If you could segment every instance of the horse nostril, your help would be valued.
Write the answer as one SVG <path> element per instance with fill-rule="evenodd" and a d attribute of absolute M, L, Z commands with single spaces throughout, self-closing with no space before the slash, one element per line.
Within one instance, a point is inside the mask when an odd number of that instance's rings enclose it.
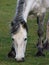
<path fill-rule="evenodd" d="M 25 58 L 22 58 L 23 63 L 25 60 Z"/>

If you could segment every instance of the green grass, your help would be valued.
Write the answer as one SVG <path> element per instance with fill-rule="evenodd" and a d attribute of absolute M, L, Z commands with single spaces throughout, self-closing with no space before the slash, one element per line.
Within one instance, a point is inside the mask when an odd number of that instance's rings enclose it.
<path fill-rule="evenodd" d="M 7 55 L 10 49 L 12 43 L 10 33 L 10 23 L 15 13 L 16 4 L 16 0 L 12 1 L 14 0 L 0 0 L 0 65 L 49 65 L 49 51 L 44 51 L 44 52 L 46 56 L 44 57 L 35 57 L 34 55 L 36 54 L 37 50 L 36 45 L 38 36 L 37 35 L 37 27 L 38 27 L 36 22 L 36 18 L 35 17 L 32 21 L 32 19 L 30 20 L 29 18 L 28 22 L 28 26 L 29 30 L 28 35 L 28 42 L 27 46 L 26 55 L 25 62 L 19 63 L 17 62 L 13 59 L 8 58 Z M 48 14 L 45 19 L 46 22 L 47 18 Z"/>

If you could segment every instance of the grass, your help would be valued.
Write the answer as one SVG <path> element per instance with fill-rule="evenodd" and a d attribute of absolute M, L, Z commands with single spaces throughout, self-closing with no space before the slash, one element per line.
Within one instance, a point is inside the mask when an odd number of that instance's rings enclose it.
<path fill-rule="evenodd" d="M 8 53 L 10 49 L 12 43 L 10 33 L 10 23 L 15 13 L 16 4 L 16 0 L 12 1 L 14 0 L 0 0 L 0 65 L 49 65 L 49 52 L 48 51 L 44 51 L 44 52 L 46 56 L 44 57 L 35 57 L 34 55 L 36 54 L 37 50 L 36 45 L 38 36 L 37 35 L 37 26 L 36 19 L 35 17 L 32 21 L 32 19 L 28 19 L 28 26 L 29 30 L 28 35 L 28 42 L 27 46 L 26 55 L 25 62 L 19 63 L 17 62 L 13 59 L 9 59 L 7 56 Z M 45 22 L 47 19 L 48 14 L 45 18 Z"/>

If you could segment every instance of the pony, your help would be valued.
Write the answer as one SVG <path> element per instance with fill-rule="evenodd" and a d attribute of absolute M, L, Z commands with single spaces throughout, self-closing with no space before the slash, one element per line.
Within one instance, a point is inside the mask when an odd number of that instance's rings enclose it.
<path fill-rule="evenodd" d="M 27 20 L 28 16 L 32 14 L 33 15 L 37 18 L 38 29 L 37 34 L 38 32 L 38 41 L 37 46 L 38 50 L 36 54 L 36 56 L 45 56 L 45 54 L 43 52 L 43 48 L 49 48 L 49 44 L 48 46 L 49 42 L 49 30 L 48 32 L 49 28 L 49 24 L 47 24 L 46 38 L 44 42 L 43 41 L 43 37 L 44 29 L 43 31 L 44 23 L 44 19 L 45 15 L 48 10 L 49 6 L 49 0 L 17 0 L 17 4 L 16 11 L 14 18 L 11 23 L 11 37 L 13 42 L 11 50 L 8 54 L 8 57 L 12 57 L 16 59 L 18 61 L 24 61 L 25 57 L 26 48 L 27 42 L 27 35 L 28 31 Z M 49 20 L 48 21 L 49 23 Z"/>

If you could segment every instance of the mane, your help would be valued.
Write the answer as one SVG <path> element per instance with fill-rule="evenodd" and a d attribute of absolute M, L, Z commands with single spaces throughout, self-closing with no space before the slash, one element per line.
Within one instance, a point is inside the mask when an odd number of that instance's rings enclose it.
<path fill-rule="evenodd" d="M 17 4 L 16 15 L 15 17 L 11 23 L 11 33 L 16 33 L 14 32 L 18 31 L 18 30 L 20 26 L 20 22 L 22 24 L 22 22 L 24 22 L 23 17 L 22 19 L 23 8 L 25 1 L 26 0 L 18 0 Z M 26 23 L 23 23 L 23 24 L 24 25 Z M 26 25 L 26 27 L 27 27 L 27 26 Z"/>
<path fill-rule="evenodd" d="M 15 15 L 14 21 L 16 19 L 17 20 L 21 20 L 22 18 L 23 8 L 24 10 L 23 6 L 24 7 L 25 0 L 19 0 L 17 4 L 16 13 L 16 17 Z"/>

